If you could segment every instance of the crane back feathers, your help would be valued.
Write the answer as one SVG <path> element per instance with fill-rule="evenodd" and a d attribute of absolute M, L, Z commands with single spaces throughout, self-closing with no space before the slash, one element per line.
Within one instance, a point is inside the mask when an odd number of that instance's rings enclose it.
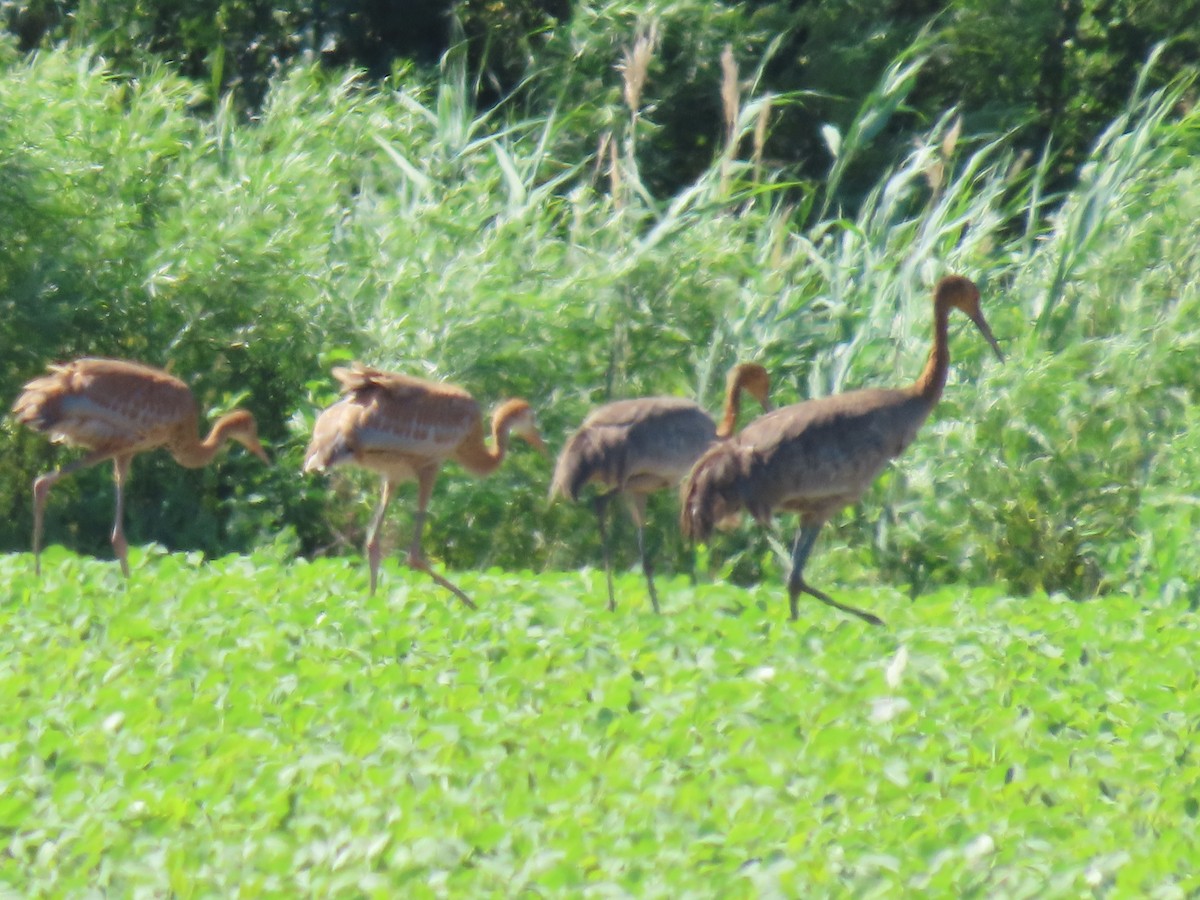
<path fill-rule="evenodd" d="M 652 397 L 617 401 L 600 407 L 590 414 L 560 453 L 551 487 L 551 496 L 562 495 L 575 502 L 585 484 L 596 481 L 613 490 L 649 491 L 677 484 L 687 472 L 697 457 L 716 437 L 716 428 L 711 418 L 693 401 L 675 397 Z"/>
<path fill-rule="evenodd" d="M 486 474 L 494 469 L 502 458 L 509 428 L 517 428 L 535 445 L 540 445 L 529 404 L 516 398 L 500 405 L 492 418 L 493 448 L 487 449 L 480 405 L 462 388 L 395 373 L 389 373 L 355 364 L 352 368 L 335 367 L 333 373 L 342 386 L 343 398 L 320 414 L 305 456 L 304 471 L 321 471 L 349 461 L 397 480 L 413 477 L 416 470 L 453 458 L 474 474 Z"/>
<path fill-rule="evenodd" d="M 12 408 L 18 421 L 50 436 L 53 440 L 99 450 L 110 448 L 131 452 L 170 442 L 181 429 L 191 428 L 194 434 L 197 412 L 190 390 L 184 383 L 158 369 L 118 360 L 84 358 L 69 363 L 49 366 L 50 373 L 28 382 Z"/>
<path fill-rule="evenodd" d="M 197 436 L 198 412 L 192 393 L 185 383 L 162 370 L 135 362 L 100 358 L 81 358 L 70 363 L 49 365 L 49 373 L 28 382 L 12 408 L 18 421 L 48 435 L 53 440 L 79 446 L 114 457 L 127 457 L 156 447 L 165 446 L 180 464 L 191 467 L 205 465 L 225 440 L 234 438 L 266 462 L 268 458 L 259 441 L 254 416 L 243 410 L 236 410 L 220 418 L 203 442 Z"/>
<path fill-rule="evenodd" d="M 686 536 L 706 540 L 715 526 L 744 510 L 764 524 L 777 509 L 800 513 L 805 524 L 821 524 L 842 507 L 858 500 L 886 465 L 909 445 L 933 407 L 927 399 L 911 390 L 867 389 L 798 403 L 759 417 L 731 440 L 713 447 L 698 461 L 685 485 L 681 526 Z"/>

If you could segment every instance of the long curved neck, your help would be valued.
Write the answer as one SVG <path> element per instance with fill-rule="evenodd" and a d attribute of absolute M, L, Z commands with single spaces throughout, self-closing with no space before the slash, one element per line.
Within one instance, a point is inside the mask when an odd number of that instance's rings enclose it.
<path fill-rule="evenodd" d="M 946 382 L 949 364 L 948 331 L 949 307 L 938 303 L 935 307 L 933 345 L 924 369 L 913 386 L 913 393 L 934 404 L 940 399 Z"/>
<path fill-rule="evenodd" d="M 727 438 L 733 434 L 736 427 L 737 420 L 740 413 L 740 404 L 742 388 L 740 379 L 732 378 L 727 382 L 723 416 L 717 427 L 716 435 L 720 438 Z"/>
<path fill-rule="evenodd" d="M 196 424 L 190 424 L 181 430 L 179 437 L 170 445 L 170 453 L 180 465 L 189 468 L 198 468 L 207 465 L 214 457 L 223 444 L 230 438 L 225 434 L 229 424 L 229 417 L 222 417 L 214 425 L 207 436 L 201 441 L 196 430 Z"/>
<path fill-rule="evenodd" d="M 508 447 L 509 429 L 509 422 L 502 410 L 497 410 L 492 422 L 491 448 L 485 445 L 481 420 L 476 424 L 456 450 L 455 457 L 462 466 L 478 476 L 486 476 L 496 470 L 504 458 Z"/>

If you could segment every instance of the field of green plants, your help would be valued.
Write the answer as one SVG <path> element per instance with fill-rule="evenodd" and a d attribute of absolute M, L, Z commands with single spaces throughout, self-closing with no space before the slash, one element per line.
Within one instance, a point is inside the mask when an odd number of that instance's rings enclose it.
<path fill-rule="evenodd" d="M 262 556 L 219 558 L 134 551 L 134 578 L 123 588 L 116 566 L 51 550 L 39 585 L 27 554 L 0 557 L 0 765 L 0 890 L 25 897 L 103 892 L 116 896 L 812 896 L 1194 896 L 1200 885 L 1194 862 L 1200 824 L 1200 773 L 1194 756 L 1200 709 L 1195 656 L 1200 624 L 1185 603 L 1117 595 L 1090 604 L 1042 594 L 1016 599 L 996 590 L 939 589 L 914 602 L 894 590 L 844 591 L 846 599 L 880 611 L 890 629 L 868 629 L 814 603 L 799 623 L 786 622 L 786 597 L 776 583 L 744 589 L 676 578 L 663 583 L 665 616 L 650 614 L 640 576 L 619 578 L 622 608 L 607 614 L 602 573 L 456 572 L 481 605 L 474 614 L 421 578 L 385 565 L 383 590 L 368 599 L 363 567 L 341 560 L 284 563 Z"/>

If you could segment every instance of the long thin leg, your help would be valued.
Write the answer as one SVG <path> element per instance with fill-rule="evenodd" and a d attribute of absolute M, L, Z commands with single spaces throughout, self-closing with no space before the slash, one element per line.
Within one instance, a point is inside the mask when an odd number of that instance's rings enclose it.
<path fill-rule="evenodd" d="M 40 577 L 40 555 L 44 518 L 44 509 L 51 487 L 61 479 L 77 471 L 91 466 L 110 458 L 111 454 L 104 452 L 93 452 L 58 470 L 44 474 L 35 479 L 33 486 L 34 511 L 33 550 L 35 557 L 35 573 Z"/>
<path fill-rule="evenodd" d="M 447 579 L 434 571 L 424 556 L 421 545 L 422 534 L 427 510 L 437 473 L 437 467 L 431 467 L 418 471 L 418 506 L 413 525 L 414 533 L 406 561 L 409 567 L 426 573 L 439 585 L 451 591 L 470 609 L 477 608 L 468 595 Z"/>
<path fill-rule="evenodd" d="M 653 578 L 651 566 L 645 540 L 645 516 L 647 501 L 647 496 L 643 494 L 625 494 L 628 508 L 636 526 L 639 551 L 644 575 L 646 579 L 653 609 L 657 613 L 661 612 Z"/>
<path fill-rule="evenodd" d="M 131 461 L 131 457 L 114 457 L 114 477 L 116 496 L 114 524 L 111 536 L 111 540 L 114 551 L 121 564 L 123 575 L 128 579 L 130 572 L 127 556 L 129 551 L 123 528 L 124 502 L 124 487 L 128 474 Z"/>
<path fill-rule="evenodd" d="M 820 531 L 820 525 L 806 527 L 802 526 L 797 533 L 793 550 L 792 568 L 788 580 L 790 611 L 790 617 L 794 622 L 798 617 L 798 598 L 800 593 L 806 593 L 829 605 L 842 611 L 859 617 L 872 624 L 883 625 L 883 621 L 869 612 L 835 601 L 830 596 L 806 583 L 803 578 L 803 570 Z"/>
<path fill-rule="evenodd" d="M 370 592 L 373 596 L 376 590 L 378 572 L 381 555 L 381 532 L 385 514 L 394 492 L 394 485 L 387 477 L 383 478 L 380 503 L 370 526 L 366 545 L 370 574 Z"/>
<path fill-rule="evenodd" d="M 606 520 L 606 511 L 613 494 L 600 494 L 595 497 L 592 505 L 597 518 L 598 527 L 601 540 L 602 552 L 606 576 L 608 595 L 609 600 L 608 607 L 609 611 L 615 611 L 615 599 L 611 560 L 611 553 L 608 530 Z"/>

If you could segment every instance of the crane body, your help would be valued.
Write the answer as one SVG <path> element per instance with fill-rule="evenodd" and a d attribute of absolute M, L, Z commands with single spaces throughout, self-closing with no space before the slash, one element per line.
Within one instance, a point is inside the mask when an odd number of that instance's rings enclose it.
<path fill-rule="evenodd" d="M 130 361 L 91 357 L 49 366 L 49 374 L 28 381 L 12 408 L 17 421 L 47 435 L 52 441 L 85 448 L 88 452 L 80 459 L 56 471 L 39 476 L 34 482 L 34 539 L 35 568 L 40 575 L 40 554 L 45 502 L 54 483 L 78 470 L 112 459 L 116 489 L 116 513 L 111 540 L 124 574 L 128 577 L 127 544 L 123 530 L 124 488 L 132 459 L 140 453 L 160 447 L 166 449 L 180 465 L 191 468 L 207 465 L 227 439 L 239 442 L 266 463 L 269 459 L 259 440 L 255 421 L 251 413 L 238 409 L 219 418 L 203 441 L 198 435 L 199 417 L 193 394 L 185 383 L 161 369 Z"/>
<path fill-rule="evenodd" d="M 610 611 L 616 608 L 605 514 L 612 497 L 622 496 L 637 530 L 639 554 L 654 611 L 660 610 L 644 533 L 647 498 L 650 493 L 678 486 L 698 458 L 713 443 L 728 436 L 736 425 L 742 390 L 752 393 L 765 409 L 769 409 L 769 379 L 763 367 L 747 362 L 731 369 L 727 380 L 724 416 L 719 426 L 695 401 L 671 396 L 650 397 L 612 401 L 593 410 L 570 438 L 558 458 L 550 496 L 562 495 L 576 502 L 585 484 L 597 483 L 604 489 L 593 501 L 603 548 Z"/>
<path fill-rule="evenodd" d="M 883 624 L 874 614 L 839 603 L 804 581 L 803 570 L 821 527 L 840 509 L 858 501 L 882 470 L 909 446 L 942 395 L 948 371 L 948 312 L 955 307 L 969 316 L 1000 359 L 1004 358 L 980 310 L 978 288 L 962 276 L 947 276 L 938 283 L 934 298 L 934 341 L 926 366 L 915 384 L 899 389 L 862 389 L 794 404 L 759 417 L 728 441 L 714 446 L 699 459 L 685 483 L 681 527 L 686 537 L 707 541 L 714 527 L 730 523 L 744 510 L 763 526 L 768 525 L 777 511 L 797 513 L 800 519 L 788 582 L 791 619 L 798 618 L 798 597 L 802 592 L 874 624 Z"/>
<path fill-rule="evenodd" d="M 503 402 L 493 415 L 491 448 L 486 445 L 482 413 L 474 398 L 461 388 L 401 374 L 384 372 L 356 364 L 349 368 L 336 367 L 332 372 L 341 385 L 344 396 L 319 415 L 305 456 L 303 472 L 324 472 L 341 465 L 354 465 L 381 475 L 381 500 L 369 529 L 366 547 L 372 595 L 376 591 L 381 553 L 381 530 L 385 514 L 398 484 L 412 480 L 418 484 L 417 510 L 406 564 L 431 576 L 435 582 L 451 591 L 468 607 L 475 608 L 468 595 L 431 568 L 422 551 L 421 536 L 436 477 L 445 461 L 452 459 L 477 476 L 484 476 L 497 469 L 507 450 L 509 432 L 516 434 L 544 453 L 545 449 L 528 402 L 516 399 Z"/>

